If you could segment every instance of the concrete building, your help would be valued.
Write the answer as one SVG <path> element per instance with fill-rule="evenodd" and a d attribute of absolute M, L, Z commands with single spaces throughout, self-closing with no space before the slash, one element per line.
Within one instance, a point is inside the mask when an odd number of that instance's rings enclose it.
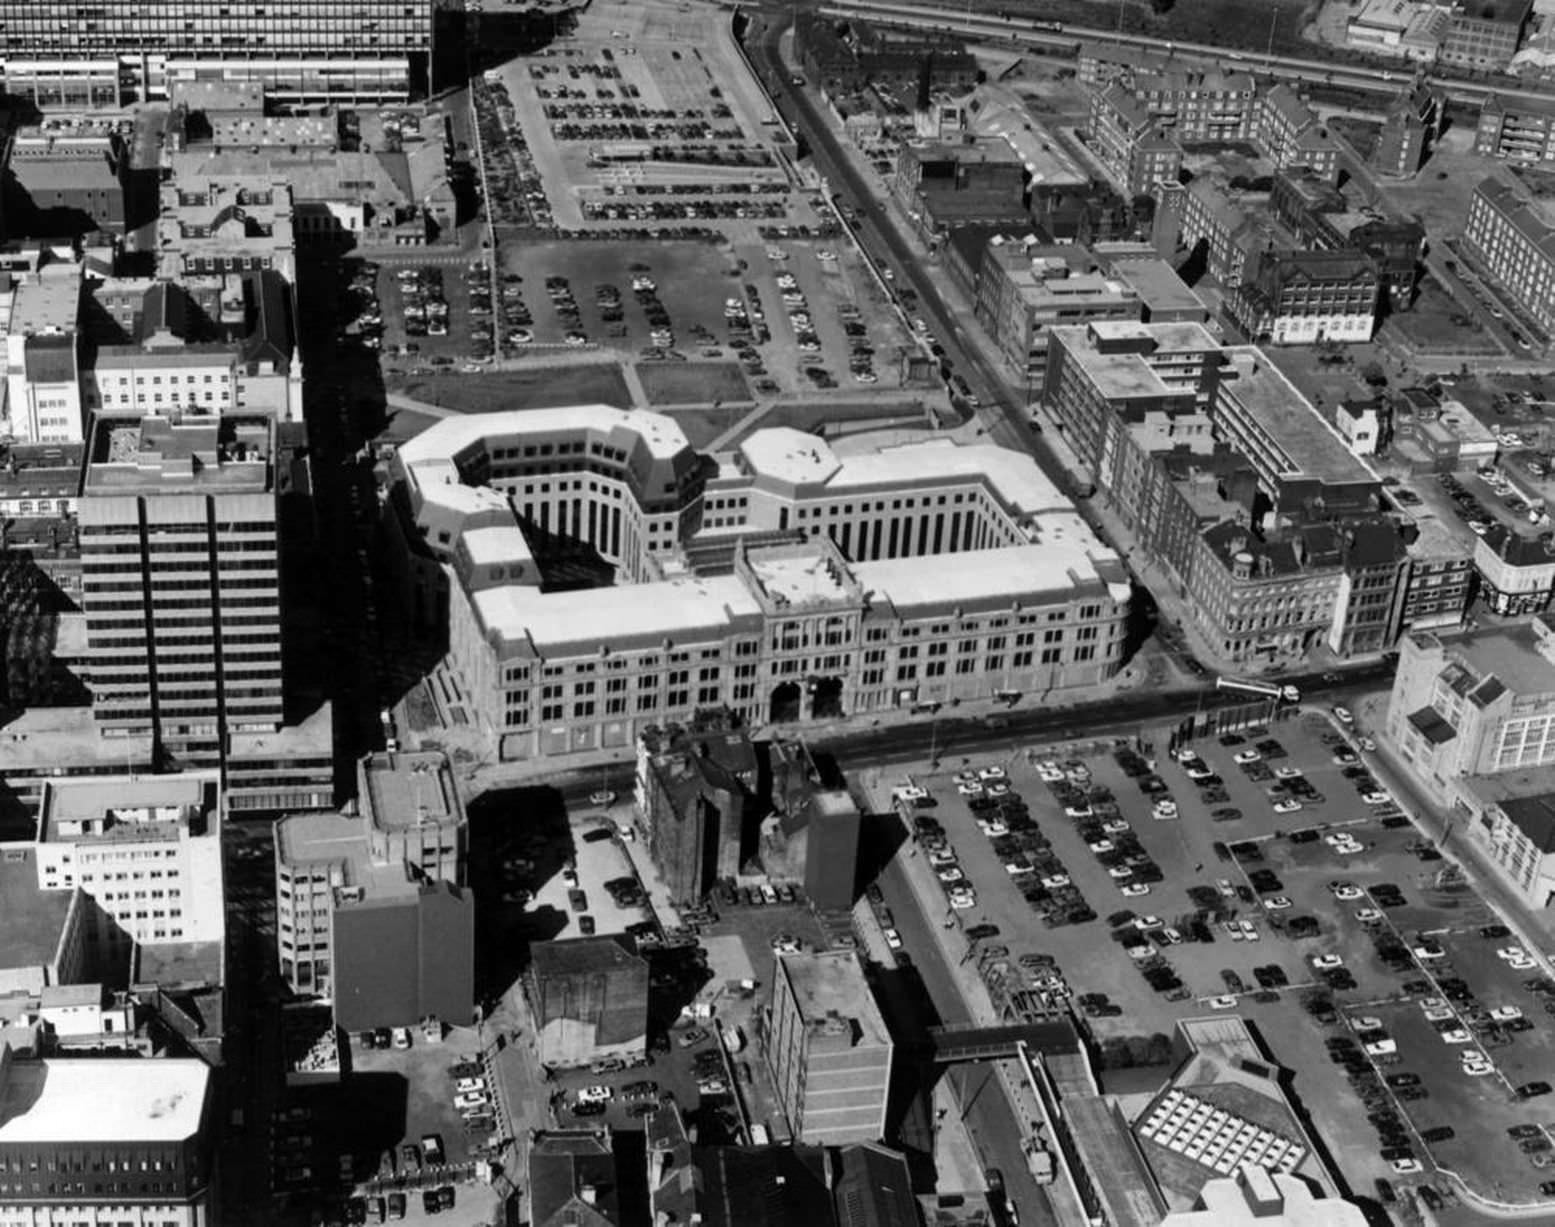
<path fill-rule="evenodd" d="M 38 814 L 45 784 L 51 779 L 110 775 L 121 772 L 149 774 L 153 769 L 153 745 L 151 737 L 102 738 L 90 706 L 30 708 L 9 719 L 0 731 L 0 836 L 9 841 L 31 842 L 36 836 Z"/>
<path fill-rule="evenodd" d="M 1090 149 L 1107 170 L 1119 188 L 1129 196 L 1151 195 L 1159 182 L 1178 182 L 1184 155 L 1181 142 L 1162 127 L 1142 102 L 1122 82 L 1114 82 L 1092 93 L 1086 133 Z"/>
<path fill-rule="evenodd" d="M 118 133 L 112 130 L 82 130 L 47 121 L 40 125 L 22 126 L 12 136 L 5 179 L 7 228 L 10 234 L 27 234 L 57 238 L 100 231 L 120 236 L 125 232 L 128 167 L 128 153 Z"/>
<path fill-rule="evenodd" d="M 1249 267 L 1263 250 L 1282 241 L 1270 213 L 1268 194 L 1236 187 L 1213 175 L 1204 175 L 1186 184 L 1162 184 L 1152 228 L 1152 240 L 1164 258 L 1197 257 L 1202 249 L 1203 270 L 1229 292 L 1240 285 Z"/>
<path fill-rule="evenodd" d="M 94 336 L 91 361 L 81 379 L 83 405 L 90 411 L 110 413 L 164 413 L 179 409 L 207 413 L 243 412 L 284 422 L 302 419 L 302 367 L 297 341 L 291 287 L 278 270 L 257 269 L 186 276 L 179 282 L 115 278 L 88 282 L 84 310 Z"/>
<path fill-rule="evenodd" d="M 1140 321 L 1146 323 L 1208 323 L 1211 314 L 1209 305 L 1196 291 L 1188 286 L 1168 262 L 1160 258 L 1148 244 L 1102 243 L 1093 247 L 1093 253 L 1109 276 L 1119 281 L 1138 297 L 1140 304 Z"/>
<path fill-rule="evenodd" d="M 1541 98 L 1513 97 L 1492 93 L 1482 107 L 1475 135 L 1475 152 L 1483 156 L 1495 157 L 1513 164 L 1536 165 L 1555 160 L 1555 101 Z"/>
<path fill-rule="evenodd" d="M 1494 3 L 1479 3 L 1469 6 L 1459 1 L 1454 6 L 1438 58 L 1439 63 L 1450 68 L 1496 73 L 1504 71 L 1517 51 L 1533 7 L 1533 0 L 1498 0 Z"/>
<path fill-rule="evenodd" d="M 470 1017 L 473 999 L 473 901 L 466 885 L 467 823 L 448 761 L 438 753 L 378 753 L 358 762 L 358 814 L 314 813 L 291 815 L 275 824 L 275 863 L 279 969 L 294 992 L 333 999 L 339 1024 L 349 1029 L 413 1023 L 430 1014 L 459 1025 Z"/>
<path fill-rule="evenodd" d="M 767 1058 L 778 1098 L 795 1140 L 826 1145 L 878 1141 L 884 1136 L 893 1044 L 856 954 L 848 950 L 776 956 L 773 993 L 767 1035 Z"/>
<path fill-rule="evenodd" d="M 44 1223 L 113 1227 L 126 1221 L 170 1227 L 205 1227 L 215 1221 L 213 1079 L 209 1065 L 198 1059 L 21 1060 L 0 1044 L 0 1221 L 9 1227 Z"/>
<path fill-rule="evenodd" d="M 1304 167 L 1319 178 L 1332 182 L 1338 174 L 1338 146 L 1317 115 L 1291 84 L 1282 82 L 1262 92 L 1257 109 L 1255 139 L 1276 168 Z"/>
<path fill-rule="evenodd" d="M 1545 331 L 1555 331 L 1555 209 L 1548 200 L 1530 195 L 1505 177 L 1493 176 L 1481 181 L 1473 196 L 1463 234 L 1464 249 L 1494 278 L 1497 284 Z"/>
<path fill-rule="evenodd" d="M 145 100 L 165 100 L 181 83 L 210 81 L 261 84 L 276 102 L 289 106 L 352 105 L 399 101 L 427 90 L 433 39 L 433 0 L 361 0 L 349 6 L 306 0 L 284 16 L 260 0 L 221 4 L 204 2 L 181 9 L 111 0 L 99 6 L 92 21 L 61 23 L 53 10 L 19 0 L 6 0 L 0 7 L 0 61 L 6 92 L 23 97 L 41 109 L 117 109 Z"/>
<path fill-rule="evenodd" d="M 1446 95 L 1420 80 L 1397 96 L 1387 109 L 1378 142 L 1370 157 L 1370 164 L 1381 173 L 1398 178 L 1409 178 L 1417 173 L 1432 153 L 1446 123 Z"/>
<path fill-rule="evenodd" d="M 11 289 L 0 293 L 0 315 L 4 316 L 6 363 L 5 423 L 17 441 L 35 443 L 81 443 L 86 425 L 81 386 L 83 340 L 79 326 L 83 288 L 82 264 L 72 259 L 57 259 L 41 254 L 35 271 L 24 275 Z"/>
<path fill-rule="evenodd" d="M 1029 250 L 1021 243 L 1000 243 L 985 254 L 983 291 L 977 300 L 977 315 L 1011 367 L 1024 375 L 1028 390 L 1040 389 L 1045 374 L 1048 334 L 1053 325 L 1081 323 L 1093 319 L 1139 319 L 1143 310 L 1138 294 L 1124 281 L 1095 271 L 1077 270 L 1071 265 L 1072 249 L 1062 254 Z"/>
<path fill-rule="evenodd" d="M 1227 306 L 1230 314 L 1253 341 L 1277 344 L 1360 343 L 1369 342 L 1376 324 L 1380 281 L 1374 262 L 1356 251 L 1264 251 L 1257 254 Z"/>
<path fill-rule="evenodd" d="M 1369 1221 L 1360 1207 L 1338 1197 L 1316 1196 L 1303 1180 L 1281 1173 L 1271 1173 L 1257 1164 L 1246 1164 L 1230 1177 L 1218 1177 L 1205 1183 L 1192 1210 L 1170 1212 L 1162 1222 L 1162 1227 L 1363 1227 Z"/>
<path fill-rule="evenodd" d="M 538 1044 L 539 1061 L 543 1067 L 558 1069 L 576 1068 L 604 1058 L 640 1059 L 647 1053 L 649 989 L 648 965 L 627 936 L 602 936 L 533 943 L 524 988 Z"/>
<path fill-rule="evenodd" d="M 280 141 L 267 146 L 252 140 L 235 149 L 199 145 L 165 157 L 176 181 L 186 183 L 235 178 L 284 178 L 291 190 L 295 238 L 300 244 L 415 246 L 454 239 L 455 199 L 447 168 L 450 155 L 441 123 L 423 123 L 407 114 L 396 127 L 393 134 L 360 133 L 361 149 L 353 151 L 319 147 L 301 150 Z M 406 137 L 406 126 L 414 123 L 414 136 Z"/>
<path fill-rule="evenodd" d="M 95 902 L 92 935 L 100 959 L 123 955 L 131 942 L 143 946 L 222 941 L 226 928 L 221 846 L 221 790 L 217 772 L 199 772 L 176 775 L 140 777 L 110 776 L 49 781 L 43 789 L 35 848 L 39 887 L 45 891 L 83 892 Z"/>
<path fill-rule="evenodd" d="M 1422 631 L 1404 636 L 1387 712 L 1387 733 L 1423 786 L 1441 799 L 1455 780 L 1468 776 L 1488 776 L 1555 765 L 1555 620 L 1546 614 L 1525 623 L 1452 633 Z"/>
<path fill-rule="evenodd" d="M 219 762 L 230 733 L 275 731 L 283 723 L 279 572 L 273 424 L 268 419 L 231 415 L 186 415 L 176 410 L 167 415 L 99 418 L 90 444 L 80 514 L 93 708 L 106 737 L 154 736 L 163 752 L 200 766 Z"/>
<path fill-rule="evenodd" d="M 1384 303 L 1392 313 L 1412 308 L 1425 250 L 1425 229 L 1417 219 L 1401 217 L 1389 209 L 1385 200 L 1363 197 L 1353 180 L 1341 188 L 1298 168 L 1276 173 L 1268 206 L 1279 223 L 1293 234 L 1300 245 L 1312 251 L 1357 253 L 1370 258 L 1378 274 Z"/>
<path fill-rule="evenodd" d="M 42 888 L 35 843 L 6 840 L 0 859 L 0 921 L 7 938 L 0 952 L 0 998 L 23 995 L 38 996 L 48 987 L 78 983 L 92 968 L 95 951 L 89 952 L 86 932 L 96 924 L 94 901 L 78 887 L 68 890 Z"/>
<path fill-rule="evenodd" d="M 726 455 L 699 457 L 671 418 L 595 406 L 448 419 L 401 446 L 395 460 L 400 563 L 412 606 L 427 622 L 448 624 L 449 664 L 462 676 L 480 727 L 509 758 L 630 745 L 642 728 L 687 721 L 698 708 L 726 706 L 747 723 L 798 720 L 981 695 L 1058 689 L 1100 681 L 1119 669 L 1129 590 L 1117 556 L 1099 543 L 1030 459 L 1000 448 L 933 441 L 843 456 L 809 434 L 787 429 L 759 430 Z M 610 589 L 543 592 L 540 550 L 552 535 L 591 542 L 627 582 Z M 567 476 L 582 464 L 590 479 Z"/>
<path fill-rule="evenodd" d="M 293 191 L 283 175 L 231 175 L 197 181 L 165 180 L 161 187 L 156 235 L 157 275 L 161 280 L 175 282 L 210 274 L 236 273 L 259 269 L 275 270 L 291 285 L 296 283 Z"/>
<path fill-rule="evenodd" d="M 688 725 L 644 730 L 638 738 L 635 798 L 648 849 L 673 900 L 701 900 L 720 879 L 735 877 L 740 871 L 742 840 L 755 822 L 754 797 L 758 784 L 758 760 L 748 734 L 731 723 L 722 713 L 697 713 Z"/>
<path fill-rule="evenodd" d="M 609 1130 L 572 1129 L 531 1133 L 526 1150 L 531 1227 L 624 1227 L 620 1203 L 621 1183 Z"/>
<path fill-rule="evenodd" d="M 922 88 L 957 96 L 966 93 L 978 83 L 978 65 L 962 43 L 943 36 L 925 36 L 922 32 L 896 30 L 851 17 L 845 24 L 819 15 L 804 15 L 795 24 L 795 49 L 805 70 L 827 94 L 851 94 L 872 85 L 888 94 L 907 95 L 907 102 Z"/>
<path fill-rule="evenodd" d="M 234 818 L 279 817 L 283 814 L 328 809 L 335 805 L 334 727 L 332 706 L 327 701 L 297 723 L 271 731 L 234 733 L 229 738 L 225 763 L 227 813 Z"/>
<path fill-rule="evenodd" d="M 1435 62 L 1446 37 L 1451 19 L 1451 5 L 1443 4 L 1418 3 L 1414 0 L 1365 0 L 1358 11 L 1346 20 L 1346 45 L 1356 49 L 1428 65 Z"/>
<path fill-rule="evenodd" d="M 1555 906 L 1555 622 L 1546 613 L 1527 623 L 1452 633 L 1419 632 L 1403 639 L 1385 729 L 1418 785 L 1452 812 L 1451 835 L 1478 845 L 1506 885 L 1534 908 Z"/>
<path fill-rule="evenodd" d="M 994 224 L 1024 215 L 1025 166 L 1010 144 L 1000 137 L 970 137 L 956 143 L 911 141 L 899 149 L 892 193 L 926 235 L 960 224 Z"/>

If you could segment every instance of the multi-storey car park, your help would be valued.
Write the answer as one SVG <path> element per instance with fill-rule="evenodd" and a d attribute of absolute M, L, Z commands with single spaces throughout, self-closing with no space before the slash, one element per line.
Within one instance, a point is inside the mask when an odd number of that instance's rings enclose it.
<path fill-rule="evenodd" d="M 760 429 L 728 453 L 699 454 L 668 416 L 588 405 L 443 420 L 401 447 L 396 457 L 394 503 L 411 618 L 447 636 L 447 664 L 481 728 L 509 759 L 628 745 L 646 727 L 689 718 L 699 708 L 725 705 L 754 722 L 818 719 L 978 697 L 1035 695 L 1102 682 L 1121 667 L 1130 594 L 1126 571 L 1029 457 L 998 447 L 936 440 L 841 455 L 815 436 L 786 428 Z M 617 570 L 615 587 L 549 591 L 542 558 L 556 540 L 588 545 Z"/>

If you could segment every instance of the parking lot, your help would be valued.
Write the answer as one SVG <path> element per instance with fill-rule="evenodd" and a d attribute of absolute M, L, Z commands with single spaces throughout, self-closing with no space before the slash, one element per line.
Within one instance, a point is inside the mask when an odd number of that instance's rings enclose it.
<path fill-rule="evenodd" d="M 1543 1080 L 1554 1067 L 1543 1022 L 1555 1004 L 1489 910 L 1434 848 L 1425 843 L 1365 768 L 1365 742 L 1325 716 L 1311 713 L 1275 726 L 1182 746 L 1119 744 L 1112 753 L 1065 759 L 1018 747 L 995 760 L 975 759 L 912 775 L 899 787 L 926 789 L 932 800 L 915 804 L 915 855 L 929 860 L 946 891 L 945 923 L 961 929 L 971 958 L 1030 993 L 1071 995 L 1099 1039 L 1168 1032 L 1175 1019 L 1223 1009 L 1244 1013 L 1265 1033 L 1275 1057 L 1296 1071 L 1294 1088 L 1357 1189 L 1380 1179 L 1424 1190 L 1435 1158 L 1486 1194 L 1511 1202 L 1532 1202 L 1547 1178 L 1545 1140 L 1509 1136 L 1509 1129 L 1548 1118 Z M 1439 1177 L 1426 1198 L 1448 1187 Z"/>
<path fill-rule="evenodd" d="M 428 263 L 386 262 L 374 267 L 375 301 L 381 320 L 381 345 L 385 365 L 400 370 L 448 368 L 478 370 L 494 356 L 496 328 L 488 267 L 482 259 L 469 263 L 438 264 Z"/>
<path fill-rule="evenodd" d="M 588 14 L 573 33 L 538 53 L 489 72 L 476 99 L 488 118 L 482 138 L 494 147 L 487 157 L 487 175 L 521 203 L 515 224 L 534 224 L 572 231 L 815 221 L 809 205 L 793 190 L 772 146 L 781 133 L 767 101 L 753 83 L 726 30 L 716 23 L 692 23 L 669 7 L 619 5 Z"/>
<path fill-rule="evenodd" d="M 782 240 L 724 245 L 698 240 L 659 244 L 647 251 L 638 243 L 555 241 L 503 245 L 500 263 L 506 321 L 501 332 L 507 354 L 518 355 L 530 349 L 572 345 L 610 348 L 638 364 L 715 360 L 723 363 L 715 389 L 727 391 L 729 374 L 755 391 L 768 395 L 824 388 L 898 387 L 910 340 L 852 248 L 812 240 Z M 510 295 L 522 306 L 516 315 Z M 740 362 L 737 375 L 727 364 Z"/>

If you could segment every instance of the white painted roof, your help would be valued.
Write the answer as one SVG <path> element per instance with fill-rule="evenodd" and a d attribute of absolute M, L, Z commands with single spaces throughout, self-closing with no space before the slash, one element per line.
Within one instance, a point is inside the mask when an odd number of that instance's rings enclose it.
<path fill-rule="evenodd" d="M 590 428 L 603 433 L 622 428 L 638 435 L 655 459 L 671 459 L 691 446 L 679 424 L 668 416 L 646 411 L 625 411 L 602 404 L 586 404 L 544 409 L 531 409 L 483 414 L 472 414 L 442 419 L 400 446 L 399 453 L 406 464 L 420 464 L 427 461 L 444 460 L 483 438 L 498 439 L 507 434 L 517 435 L 579 432 Z"/>
<path fill-rule="evenodd" d="M 124 1059 L 23 1061 L 7 1060 L 0 1077 L 0 1144 L 100 1142 L 172 1142 L 189 1138 L 199 1131 L 210 1071 L 202 1061 L 191 1059 Z"/>

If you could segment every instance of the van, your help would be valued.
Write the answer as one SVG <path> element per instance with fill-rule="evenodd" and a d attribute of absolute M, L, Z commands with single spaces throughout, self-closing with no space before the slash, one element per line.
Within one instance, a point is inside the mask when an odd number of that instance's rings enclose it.
<path fill-rule="evenodd" d="M 770 1144 L 770 1135 L 766 1125 L 759 1123 L 755 1123 L 750 1126 L 750 1143 L 754 1146 L 765 1146 Z"/>

